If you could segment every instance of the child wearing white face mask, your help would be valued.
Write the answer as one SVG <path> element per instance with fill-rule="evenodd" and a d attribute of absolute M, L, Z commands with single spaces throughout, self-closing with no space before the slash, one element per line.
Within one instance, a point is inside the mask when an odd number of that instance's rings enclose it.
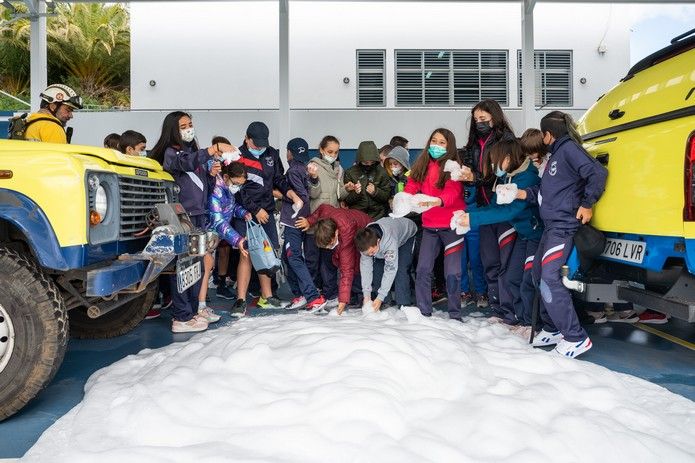
<path fill-rule="evenodd" d="M 161 136 L 149 156 L 162 164 L 165 171 L 171 174 L 180 190 L 178 199 L 185 209 L 195 227 L 205 230 L 207 223 L 208 192 L 214 186 L 215 178 L 222 167 L 219 162 L 213 162 L 211 168 L 207 169 L 208 161 L 213 157 L 217 159 L 225 152 L 237 151 L 233 145 L 218 143 L 206 149 L 199 149 L 195 139 L 195 133 L 190 115 L 180 111 L 175 111 L 168 114 L 163 121 Z M 219 320 L 219 316 L 204 308 L 199 309 L 200 280 L 182 293 L 176 291 L 176 275 L 171 275 L 170 282 L 172 290 L 173 310 L 172 331 L 176 333 L 204 331 L 208 328 L 208 324 Z"/>
<path fill-rule="evenodd" d="M 409 175 L 410 175 L 409 151 L 400 146 L 395 146 L 385 158 L 384 167 L 391 180 L 392 190 L 392 196 L 403 191 Z"/>
<path fill-rule="evenodd" d="M 138 132 L 132 130 L 128 130 L 119 136 L 118 149 L 124 154 L 143 157 L 147 155 L 145 150 L 146 146 L 146 140 L 145 136 Z"/>
<path fill-rule="evenodd" d="M 312 158 L 307 166 L 309 181 L 310 213 L 314 212 L 323 204 L 339 208 L 341 198 L 347 194 L 343 181 L 344 173 L 339 161 L 340 141 L 332 135 L 325 135 L 318 145 L 319 156 Z M 305 261 L 316 287 L 322 289 L 322 294 L 327 301 L 327 310 L 337 306 L 338 284 L 336 267 L 332 264 L 332 253 L 328 250 L 317 247 L 314 237 L 314 232 L 310 229 L 306 234 L 304 242 L 304 253 Z"/>
<path fill-rule="evenodd" d="M 240 257 L 237 269 L 237 280 L 247 281 L 251 273 L 251 262 L 245 246 L 245 238 L 231 226 L 231 219 L 238 218 L 248 221 L 252 219 L 252 214 L 235 201 L 235 196 L 246 182 L 247 176 L 246 170 L 243 164 L 239 162 L 233 162 L 222 167 L 221 173 L 216 176 L 215 185 L 209 198 L 209 221 L 208 229 L 217 233 L 219 237 L 232 247 L 240 250 Z M 244 313 L 246 309 L 245 305 L 239 308 Z M 202 283 L 207 285 L 207 280 Z"/>

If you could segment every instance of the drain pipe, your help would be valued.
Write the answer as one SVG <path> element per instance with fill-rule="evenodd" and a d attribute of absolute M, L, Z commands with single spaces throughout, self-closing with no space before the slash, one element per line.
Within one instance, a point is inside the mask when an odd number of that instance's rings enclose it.
<path fill-rule="evenodd" d="M 563 285 L 567 288 L 574 291 L 581 293 L 585 292 L 586 287 L 585 283 L 569 279 L 568 274 L 569 276 L 569 268 L 567 265 L 563 265 L 561 269 L 562 281 Z"/>

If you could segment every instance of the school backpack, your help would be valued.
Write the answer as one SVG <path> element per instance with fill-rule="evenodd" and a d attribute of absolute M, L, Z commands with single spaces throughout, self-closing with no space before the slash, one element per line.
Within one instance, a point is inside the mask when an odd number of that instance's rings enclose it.
<path fill-rule="evenodd" d="M 49 121 L 58 125 L 63 128 L 62 124 L 52 118 L 44 117 L 39 117 L 27 122 L 28 113 L 24 113 L 18 116 L 15 116 L 9 119 L 8 138 L 14 140 L 25 140 L 25 133 L 29 126 L 38 121 Z"/>

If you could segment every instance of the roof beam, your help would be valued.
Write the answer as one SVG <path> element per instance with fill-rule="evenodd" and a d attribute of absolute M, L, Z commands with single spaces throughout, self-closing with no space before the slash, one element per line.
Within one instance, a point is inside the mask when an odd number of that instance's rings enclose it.
<path fill-rule="evenodd" d="M 47 45 L 46 22 L 46 3 L 41 0 L 27 0 L 27 4 L 31 3 L 31 11 L 36 13 L 30 15 L 30 77 L 31 109 L 37 111 L 40 105 L 40 95 L 47 85 Z"/>
<path fill-rule="evenodd" d="M 535 0 L 535 3 L 552 3 L 571 4 L 594 3 L 605 4 L 605 3 L 628 4 L 662 4 L 666 3 L 677 4 L 692 4 L 694 0 L 590 0 Z M 435 3 L 465 3 L 469 2 L 482 3 L 482 0 L 370 0 L 368 1 L 374 3 L 405 2 L 426 3 L 430 2 Z M 278 0 L 165 0 L 176 2 L 259 2 L 277 1 Z M 298 0 L 304 2 L 308 1 L 325 3 L 338 2 L 360 2 L 364 3 L 368 0 Z M 103 0 L 60 0 L 61 3 L 103 3 Z M 163 0 L 127 0 L 128 3 L 140 3 L 144 2 L 155 3 Z M 520 3 L 524 0 L 494 0 L 494 3 Z M 294 0 L 285 0 L 290 2 Z M 38 0 L 43 2 L 44 0 Z"/>

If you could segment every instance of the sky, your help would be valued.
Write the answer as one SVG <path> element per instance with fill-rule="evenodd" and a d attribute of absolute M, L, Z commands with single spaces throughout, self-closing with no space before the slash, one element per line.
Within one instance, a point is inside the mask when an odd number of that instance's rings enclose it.
<path fill-rule="evenodd" d="M 665 5 L 641 7 L 631 29 L 630 52 L 632 65 L 646 56 L 668 45 L 673 38 L 685 32 L 695 28 L 695 2 L 690 5 Z"/>

